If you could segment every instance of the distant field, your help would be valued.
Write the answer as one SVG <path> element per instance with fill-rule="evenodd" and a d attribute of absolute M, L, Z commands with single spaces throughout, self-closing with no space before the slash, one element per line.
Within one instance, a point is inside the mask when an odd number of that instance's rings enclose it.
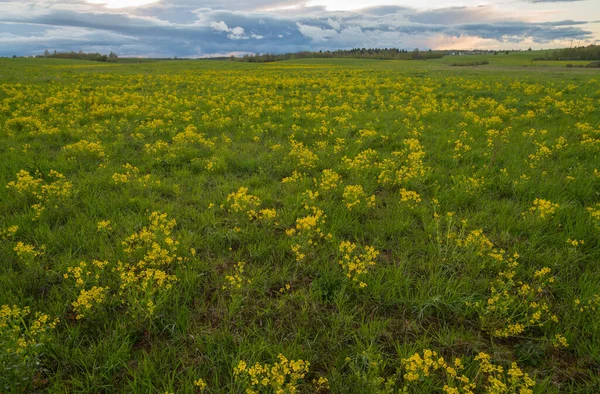
<path fill-rule="evenodd" d="M 581 65 L 585 66 L 591 62 L 589 61 L 565 61 L 543 60 L 533 60 L 537 58 L 543 58 L 545 55 L 545 51 L 527 51 L 523 52 L 510 52 L 507 54 L 500 52 L 496 55 L 476 55 L 454 56 L 446 56 L 443 58 L 435 61 L 445 64 L 457 62 L 469 62 L 481 60 L 486 60 L 490 62 L 490 65 L 507 66 L 538 67 L 564 67 L 568 64 Z"/>
<path fill-rule="evenodd" d="M 0 59 L 0 337 L 0 392 L 105 393 L 594 393 L 600 385 L 600 77 L 599 70 L 565 68 L 565 62 L 532 62 L 535 52 L 453 57 L 424 61 L 394 61 L 310 59 L 261 64 L 209 61 L 168 61 L 110 64 L 52 59 Z M 484 61 L 486 66 L 453 67 L 450 63 Z"/>

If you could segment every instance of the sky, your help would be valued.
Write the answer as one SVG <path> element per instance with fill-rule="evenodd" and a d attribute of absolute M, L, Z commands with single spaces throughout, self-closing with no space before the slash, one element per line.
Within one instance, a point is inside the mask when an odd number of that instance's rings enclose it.
<path fill-rule="evenodd" d="M 115 53 L 122 57 L 199 57 L 241 55 L 248 53 L 281 53 L 311 50 L 349 49 L 358 47 L 415 49 L 535 49 L 600 44 L 600 0 L 219 0 L 0 0 L 0 56 L 24 56 L 41 54 L 46 50 Z"/>

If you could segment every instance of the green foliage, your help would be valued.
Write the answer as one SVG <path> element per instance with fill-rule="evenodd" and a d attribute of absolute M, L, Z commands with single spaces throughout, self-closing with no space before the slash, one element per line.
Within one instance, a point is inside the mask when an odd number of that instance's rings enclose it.
<path fill-rule="evenodd" d="M 99 53 L 86 53 L 82 51 L 76 52 L 73 51 L 69 52 L 59 52 L 55 51 L 51 53 L 47 50 L 46 50 L 43 55 L 38 55 L 37 57 L 49 58 L 66 59 L 72 59 L 93 61 L 106 62 L 113 62 L 117 61 L 118 57 L 115 53 L 111 51 L 108 55 Z"/>
<path fill-rule="evenodd" d="M 248 62 L 262 63 L 295 59 L 319 58 L 328 59 L 348 58 L 357 59 L 397 60 L 415 60 L 438 59 L 444 57 L 444 51 L 419 51 L 419 49 L 411 51 L 395 48 L 354 48 L 349 50 L 305 51 L 281 54 L 267 54 L 245 55 L 241 57 L 231 57 L 231 60 L 237 61 Z"/>
<path fill-rule="evenodd" d="M 543 59 L 552 60 L 600 60 L 600 45 L 590 45 L 583 47 L 576 47 L 560 49 L 549 53 Z"/>

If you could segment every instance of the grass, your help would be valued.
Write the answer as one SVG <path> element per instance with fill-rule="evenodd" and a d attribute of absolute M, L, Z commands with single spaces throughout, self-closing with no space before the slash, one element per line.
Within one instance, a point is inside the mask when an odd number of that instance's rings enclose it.
<path fill-rule="evenodd" d="M 29 314 L 3 309 L 0 319 L 1 392 L 172 392 L 243 392 L 250 384 L 247 369 L 235 374 L 241 362 L 274 366 L 279 356 L 310 362 L 309 368 L 267 377 L 270 392 L 278 387 L 277 376 L 302 392 L 363 393 L 396 392 L 440 392 L 445 385 L 459 385 L 444 369 L 425 375 L 414 355 L 430 348 L 449 362 L 459 357 L 465 365 L 464 373 L 483 393 L 487 384 L 476 356 L 483 353 L 507 371 L 513 361 L 536 382 L 533 393 L 593 392 L 600 382 L 599 269 L 600 247 L 598 151 L 600 132 L 596 111 L 600 99 L 597 70 L 566 68 L 558 62 L 542 62 L 552 67 L 530 67 L 536 52 L 452 57 L 429 61 L 392 61 L 307 59 L 266 64 L 201 61 L 110 64 L 52 59 L 0 59 L 0 185 L 9 185 L 23 169 L 33 176 L 18 187 L 0 187 L 0 304 L 32 309 Z M 340 243 L 352 242 L 357 266 L 341 265 Z M 485 67 L 450 67 L 457 62 L 490 61 Z M 359 184 L 364 192 L 355 206 L 350 192 Z M 340 175 L 326 188 L 323 169 Z M 536 198 L 558 205 L 553 209 L 536 208 Z M 76 267 L 83 267 L 83 284 L 72 278 Z M 420 375 L 414 382 L 407 374 L 411 364 Z M 370 245 L 378 252 L 374 260 L 365 256 Z M 504 371 L 495 377 L 510 385 L 510 377 Z M 167 213 L 166 219 L 151 218 L 152 212 Z M 36 219 L 36 203 L 45 208 Z M 95 287 L 101 292 L 84 299 Z M 518 252 L 517 265 L 508 260 Z M 65 177 L 49 176 L 52 169 Z"/>

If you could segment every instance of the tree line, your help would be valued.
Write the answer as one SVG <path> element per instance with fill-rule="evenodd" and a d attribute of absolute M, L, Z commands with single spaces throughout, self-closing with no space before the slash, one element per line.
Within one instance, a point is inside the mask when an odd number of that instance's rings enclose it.
<path fill-rule="evenodd" d="M 393 48 L 355 48 L 350 50 L 304 51 L 291 53 L 277 54 L 251 54 L 238 57 L 232 56 L 230 59 L 234 61 L 249 62 L 271 62 L 294 59 L 315 58 L 353 58 L 368 59 L 391 60 L 421 60 L 442 58 L 445 53 L 441 51 L 432 51 L 434 50 L 423 51 L 416 49 L 409 51 L 403 49 Z"/>
<path fill-rule="evenodd" d="M 556 50 L 547 54 L 546 57 L 537 60 L 600 60 L 600 45 L 590 45 L 586 46 L 567 48 Z"/>
<path fill-rule="evenodd" d="M 106 62 L 113 62 L 117 61 L 118 57 L 115 53 L 111 51 L 108 55 L 99 53 L 86 53 L 82 51 L 76 52 L 73 51 L 69 52 L 57 52 L 56 50 L 51 53 L 48 49 L 43 54 L 35 57 L 42 58 L 50 58 L 73 59 L 84 60 Z"/>

